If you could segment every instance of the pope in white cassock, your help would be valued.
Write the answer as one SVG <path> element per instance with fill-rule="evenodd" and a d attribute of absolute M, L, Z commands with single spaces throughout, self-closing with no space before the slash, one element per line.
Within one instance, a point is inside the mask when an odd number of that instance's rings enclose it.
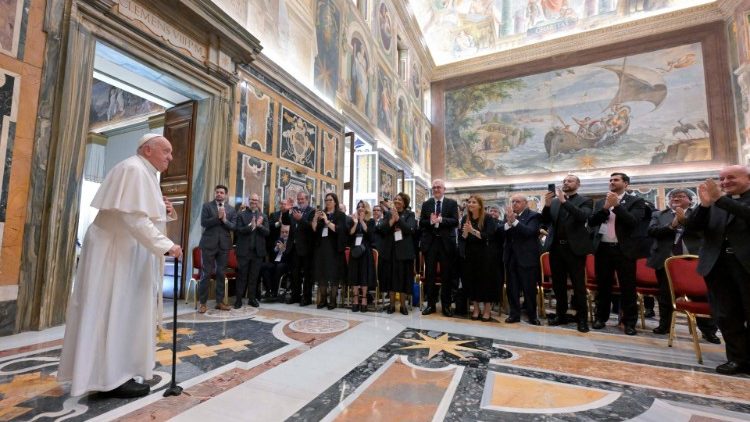
<path fill-rule="evenodd" d="M 157 172 L 164 172 L 172 159 L 172 146 L 162 135 L 147 134 L 140 139 L 137 154 L 117 164 L 106 177 L 90 205 L 100 211 L 86 233 L 72 293 L 68 304 L 64 342 L 58 375 L 59 381 L 72 381 L 71 396 L 78 396 L 90 391 L 102 391 L 113 397 L 136 397 L 148 394 L 150 387 L 134 380 L 135 375 L 151 380 L 155 359 L 156 323 L 162 318 L 156 306 L 160 295 L 165 253 L 176 258 L 182 256 L 182 249 L 165 236 L 167 222 L 177 218 L 173 206 L 160 192 Z"/>

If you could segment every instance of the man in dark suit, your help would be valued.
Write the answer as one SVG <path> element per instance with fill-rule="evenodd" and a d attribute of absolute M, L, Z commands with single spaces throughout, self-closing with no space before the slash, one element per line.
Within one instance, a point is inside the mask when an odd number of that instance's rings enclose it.
<path fill-rule="evenodd" d="M 202 276 L 198 286 L 200 307 L 198 312 L 205 313 L 207 309 L 208 291 L 208 282 L 213 272 L 216 276 L 216 309 L 229 310 L 230 306 L 223 303 L 225 270 L 227 264 L 229 251 L 232 246 L 231 232 L 234 228 L 234 223 L 236 215 L 234 208 L 225 204 L 227 196 L 228 188 L 223 185 L 216 185 L 215 190 L 215 200 L 203 204 L 201 215 L 201 224 L 204 230 L 199 243 L 201 249 L 202 269 Z"/>
<path fill-rule="evenodd" d="M 290 241 L 293 246 L 293 266 L 292 270 L 293 278 L 290 298 L 286 302 L 290 304 L 299 302 L 301 306 L 306 306 L 312 303 L 312 297 L 313 275 L 312 271 L 314 256 L 314 233 L 312 229 L 312 221 L 316 210 L 309 205 L 309 195 L 305 192 L 298 192 L 297 197 L 297 206 L 291 210 L 291 220 Z"/>
<path fill-rule="evenodd" d="M 618 172 L 610 174 L 609 189 L 606 198 L 598 201 L 588 222 L 594 233 L 595 267 L 597 287 L 596 310 L 595 320 L 592 326 L 595 329 L 602 329 L 609 318 L 612 304 L 612 289 L 616 271 L 621 293 L 621 310 L 623 314 L 624 332 L 628 335 L 636 335 L 637 309 L 637 299 L 635 283 L 636 261 L 640 254 L 641 239 L 637 233 L 638 225 L 645 215 L 644 199 L 625 193 L 631 179 L 625 173 Z"/>
<path fill-rule="evenodd" d="M 452 316 L 451 303 L 451 295 L 454 276 L 454 268 L 456 256 L 456 229 L 459 222 L 458 205 L 456 201 L 445 197 L 445 185 L 443 180 L 435 179 L 432 185 L 433 197 L 422 203 L 419 225 L 421 232 L 421 248 L 425 258 L 426 295 L 428 300 L 428 305 L 421 314 L 428 315 L 435 312 L 438 293 L 435 283 L 438 265 L 439 265 L 442 284 L 440 294 L 442 313 L 446 316 Z"/>
<path fill-rule="evenodd" d="M 585 268 L 586 256 L 593 251 L 590 235 L 586 227 L 586 222 L 592 213 L 593 201 L 576 193 L 580 186 L 580 179 L 574 175 L 568 175 L 563 179 L 562 186 L 556 192 L 547 192 L 542 213 L 542 223 L 548 227 L 548 233 L 545 244 L 545 250 L 549 252 L 553 288 L 556 300 L 556 314 L 548 320 L 549 325 L 555 326 L 567 323 L 567 281 L 570 276 L 574 294 L 574 305 L 579 332 L 589 332 L 585 280 Z"/>
<path fill-rule="evenodd" d="M 674 255 L 691 254 L 698 255 L 702 242 L 702 233 L 696 230 L 686 229 L 685 224 L 692 211 L 692 193 L 685 189 L 675 189 L 669 192 L 668 198 L 669 208 L 656 212 L 652 216 L 648 231 L 649 236 L 653 239 L 651 250 L 647 265 L 655 270 L 660 292 L 658 297 L 660 321 L 658 326 L 652 330 L 656 334 L 665 334 L 669 332 L 673 310 L 667 274 L 665 270 L 665 260 Z M 712 319 L 702 318 L 697 318 L 697 324 L 703 334 L 703 338 L 712 343 L 719 344 L 720 340 L 716 335 L 717 329 L 716 325 Z"/>
<path fill-rule="evenodd" d="M 524 301 L 523 307 L 526 311 L 529 323 L 533 325 L 540 325 L 537 315 L 536 301 L 537 289 L 537 282 L 540 276 L 540 246 L 538 238 L 541 218 L 540 214 L 529 209 L 527 198 L 520 194 L 516 194 L 511 197 L 511 205 L 507 207 L 504 227 L 505 231 L 504 260 L 508 276 L 507 296 L 510 307 L 509 317 L 504 322 L 509 323 L 516 323 L 520 321 L 521 311 L 520 296 L 523 291 Z"/>
<path fill-rule="evenodd" d="M 238 260 L 238 276 L 234 309 L 242 308 L 242 298 L 247 287 L 248 293 L 248 305 L 255 307 L 260 307 L 256 296 L 257 292 L 257 283 L 262 262 L 266 255 L 266 239 L 269 234 L 268 220 L 259 207 L 259 197 L 256 193 L 249 196 L 249 206 L 240 212 L 237 216 L 235 227 L 237 232 L 236 253 Z"/>
<path fill-rule="evenodd" d="M 704 241 L 697 270 L 705 279 L 709 290 L 712 313 L 724 337 L 728 362 L 718 366 L 715 370 L 721 374 L 731 375 L 743 372 L 750 372 L 750 282 L 750 180 L 750 171 L 746 166 L 734 165 L 723 168 L 720 172 L 719 185 L 711 179 L 699 186 L 700 205 L 688 220 L 687 227 L 691 229 L 704 230 Z"/>
<path fill-rule="evenodd" d="M 290 226 L 282 224 L 279 238 L 277 239 L 269 257 L 269 262 L 261 264 L 261 277 L 268 293 L 267 296 L 269 300 L 275 300 L 277 296 L 279 288 L 279 284 L 281 277 L 289 272 L 292 248 L 287 246 L 289 245 L 288 240 L 289 238 Z"/>
<path fill-rule="evenodd" d="M 289 212 L 292 208 L 294 204 L 292 198 L 287 198 L 280 201 L 280 209 L 275 211 L 269 215 L 269 235 L 266 240 L 268 256 L 272 256 L 276 243 L 280 236 L 281 227 L 284 225 L 289 225 L 291 221 L 290 219 Z"/>

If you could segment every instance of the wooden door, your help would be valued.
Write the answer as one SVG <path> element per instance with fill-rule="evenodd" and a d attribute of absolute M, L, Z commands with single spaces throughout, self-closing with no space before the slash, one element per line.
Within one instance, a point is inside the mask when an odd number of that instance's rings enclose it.
<path fill-rule="evenodd" d="M 167 233 L 170 239 L 182 246 L 184 255 L 177 270 L 180 274 L 179 291 L 176 296 L 180 297 L 184 289 L 186 278 L 189 273 L 182 266 L 190 252 L 186 248 L 188 244 L 190 200 L 192 185 L 192 177 L 195 134 L 195 125 L 197 106 L 196 101 L 190 101 L 166 110 L 164 128 L 164 136 L 171 142 L 173 150 L 173 159 L 166 172 L 162 173 L 160 183 L 162 192 L 173 204 L 178 216 L 177 220 L 167 223 Z M 173 276 L 174 258 L 167 258 L 165 269 L 165 279 Z M 164 297 L 173 297 L 172 289 L 165 286 Z"/>

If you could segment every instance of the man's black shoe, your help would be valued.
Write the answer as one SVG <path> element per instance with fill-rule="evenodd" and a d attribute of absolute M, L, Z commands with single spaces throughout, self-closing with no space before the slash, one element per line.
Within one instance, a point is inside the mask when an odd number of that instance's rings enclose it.
<path fill-rule="evenodd" d="M 329 304 L 327 307 L 328 310 L 332 310 L 336 308 L 336 304 L 334 302 L 333 304 Z"/>
<path fill-rule="evenodd" d="M 453 313 L 451 309 L 449 308 L 443 308 L 442 310 L 442 314 L 447 317 L 453 317 Z"/>
<path fill-rule="evenodd" d="M 408 315 L 408 310 L 406 306 L 400 306 L 400 311 L 402 315 Z"/>
<path fill-rule="evenodd" d="M 505 323 L 516 323 L 520 322 L 520 318 L 518 317 L 509 317 L 505 319 Z"/>
<path fill-rule="evenodd" d="M 716 368 L 716 372 L 723 375 L 735 375 L 739 373 L 745 372 L 749 369 L 735 361 L 729 361 L 721 365 Z"/>
<path fill-rule="evenodd" d="M 553 316 L 548 317 L 548 325 L 551 326 L 557 326 L 564 325 L 568 323 L 567 318 L 564 316 L 561 317 L 556 315 L 551 315 Z"/>
<path fill-rule="evenodd" d="M 717 344 L 721 344 L 721 341 L 719 337 L 714 333 L 703 333 L 702 337 L 708 342 L 710 343 Z"/>
<path fill-rule="evenodd" d="M 432 314 L 436 312 L 435 308 L 433 305 L 429 305 L 422 311 L 422 315 L 428 315 Z"/>
<path fill-rule="evenodd" d="M 242 308 L 242 303 L 240 300 L 239 302 L 235 302 L 233 306 L 234 309 L 238 309 Z"/>
<path fill-rule="evenodd" d="M 358 304 L 353 304 L 351 307 L 351 311 L 354 312 L 359 312 L 360 308 L 360 305 Z"/>
<path fill-rule="evenodd" d="M 317 309 L 321 309 L 325 307 L 326 307 L 327 303 L 326 302 L 322 302 L 317 304 Z M 301 304 L 300 306 L 305 306 Z"/>
<path fill-rule="evenodd" d="M 605 328 L 606 324 L 603 322 L 599 320 L 595 320 L 593 324 L 592 323 L 592 328 L 597 330 Z"/>
<path fill-rule="evenodd" d="M 637 330 L 632 326 L 627 326 L 624 328 L 624 332 L 626 335 L 633 336 L 637 334 Z"/>
<path fill-rule="evenodd" d="M 251 307 L 256 307 L 256 308 L 260 306 L 260 305 L 257 299 L 250 299 L 248 303 L 248 305 L 253 306 Z"/>
<path fill-rule="evenodd" d="M 298 303 L 300 303 L 300 307 L 304 307 L 310 305 L 312 303 L 311 300 L 307 299 L 303 299 Z"/>
<path fill-rule="evenodd" d="M 541 326 L 541 322 L 537 319 L 531 319 L 533 320 L 529 320 L 528 322 L 530 325 Z"/>
<path fill-rule="evenodd" d="M 668 334 L 669 332 L 669 328 L 668 326 L 664 326 L 660 325 L 655 328 L 651 331 L 655 334 L 663 335 L 664 334 Z"/>
<path fill-rule="evenodd" d="M 590 331 L 588 325 L 586 321 L 579 321 L 577 325 L 577 330 L 582 333 L 586 333 Z"/>
<path fill-rule="evenodd" d="M 142 384 L 137 382 L 133 379 L 131 379 L 113 390 L 102 392 L 102 394 L 108 397 L 119 398 L 124 398 L 122 399 L 140 397 L 148 395 L 150 391 L 150 386 L 147 384 Z"/>
<path fill-rule="evenodd" d="M 291 304 L 298 303 L 301 301 L 297 298 L 296 298 L 291 297 L 287 298 L 285 302 L 287 304 Z"/>
<path fill-rule="evenodd" d="M 655 317 L 655 311 L 652 309 L 647 309 L 646 311 L 645 309 L 644 316 L 646 318 L 651 318 Z"/>

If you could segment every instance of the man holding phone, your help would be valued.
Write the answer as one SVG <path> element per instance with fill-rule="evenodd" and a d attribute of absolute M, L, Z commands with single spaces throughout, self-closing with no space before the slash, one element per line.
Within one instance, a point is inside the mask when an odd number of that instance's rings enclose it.
<path fill-rule="evenodd" d="M 556 300 L 556 312 L 554 317 L 549 318 L 548 324 L 554 326 L 567 324 L 567 281 L 569 276 L 574 290 L 574 305 L 579 332 L 589 332 L 586 298 L 585 275 L 586 254 L 593 253 L 593 248 L 589 233 L 586 227 L 586 223 L 593 211 L 593 200 L 577 194 L 581 181 L 576 175 L 567 175 L 563 180 L 561 189 L 556 189 L 555 184 L 549 184 L 542 213 L 542 223 L 548 227 L 548 233 L 543 250 L 549 252 L 553 288 Z"/>

